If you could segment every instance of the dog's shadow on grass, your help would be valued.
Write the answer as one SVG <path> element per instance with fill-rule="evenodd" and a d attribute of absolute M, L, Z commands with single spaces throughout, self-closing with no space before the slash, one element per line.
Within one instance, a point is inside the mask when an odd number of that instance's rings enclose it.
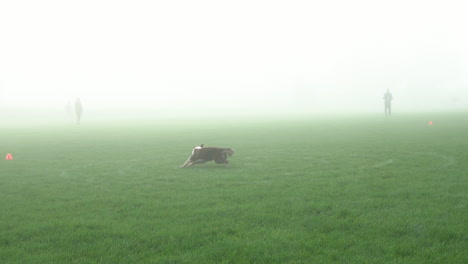
<path fill-rule="evenodd" d="M 236 167 L 237 166 L 225 165 L 207 164 L 203 165 L 199 165 L 188 167 L 180 167 L 177 169 L 186 170 L 224 170 L 235 169 Z"/>

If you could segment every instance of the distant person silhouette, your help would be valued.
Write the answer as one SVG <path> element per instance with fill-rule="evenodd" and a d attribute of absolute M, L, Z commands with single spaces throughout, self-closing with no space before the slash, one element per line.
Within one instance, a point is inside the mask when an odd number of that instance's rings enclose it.
<path fill-rule="evenodd" d="M 384 106 L 385 110 L 385 114 L 387 117 L 387 115 L 391 116 L 391 102 L 393 98 L 392 94 L 390 92 L 388 88 L 387 91 L 384 95 L 383 98 L 385 102 Z"/>
<path fill-rule="evenodd" d="M 77 98 L 75 102 L 75 111 L 77 118 L 77 124 L 80 124 L 81 117 L 83 110 L 81 102 L 79 98 Z"/>

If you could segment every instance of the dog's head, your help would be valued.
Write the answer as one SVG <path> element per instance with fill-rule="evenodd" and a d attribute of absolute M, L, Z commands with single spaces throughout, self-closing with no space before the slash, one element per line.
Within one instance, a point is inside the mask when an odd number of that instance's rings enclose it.
<path fill-rule="evenodd" d="M 224 149 L 226 150 L 224 151 L 227 155 L 232 156 L 234 153 L 234 149 L 230 148 L 226 148 L 228 149 Z"/>
<path fill-rule="evenodd" d="M 198 150 L 202 149 L 204 144 L 200 144 L 202 145 L 196 146 L 194 147 L 192 151 L 192 155 L 194 155 L 195 151 Z"/>

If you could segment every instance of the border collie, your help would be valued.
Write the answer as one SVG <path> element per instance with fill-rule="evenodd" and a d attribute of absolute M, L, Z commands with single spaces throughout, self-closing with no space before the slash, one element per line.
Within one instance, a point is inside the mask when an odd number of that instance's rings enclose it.
<path fill-rule="evenodd" d="M 227 159 L 228 156 L 232 156 L 234 154 L 234 150 L 230 148 L 208 147 L 206 147 L 202 144 L 194 147 L 191 155 L 180 168 L 192 166 L 196 164 L 199 164 L 214 160 L 218 164 L 228 164 L 229 162 Z"/>

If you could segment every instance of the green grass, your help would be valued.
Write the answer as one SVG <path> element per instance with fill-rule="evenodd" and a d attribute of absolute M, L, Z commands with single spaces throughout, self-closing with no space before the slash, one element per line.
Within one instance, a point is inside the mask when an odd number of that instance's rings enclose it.
<path fill-rule="evenodd" d="M 409 114 L 387 118 L 369 115 L 353 116 L 240 119 L 221 120 L 161 121 L 71 125 L 59 125 L 0 127 L 0 263 L 468 263 L 468 209 L 468 115 L 464 113 L 444 114 Z M 229 166 L 208 163 L 184 169 L 178 168 L 191 153 L 191 147 L 201 143 L 210 146 L 232 147 L 236 151 Z M 3 160 L 7 153 L 13 154 L 14 161 Z"/>

